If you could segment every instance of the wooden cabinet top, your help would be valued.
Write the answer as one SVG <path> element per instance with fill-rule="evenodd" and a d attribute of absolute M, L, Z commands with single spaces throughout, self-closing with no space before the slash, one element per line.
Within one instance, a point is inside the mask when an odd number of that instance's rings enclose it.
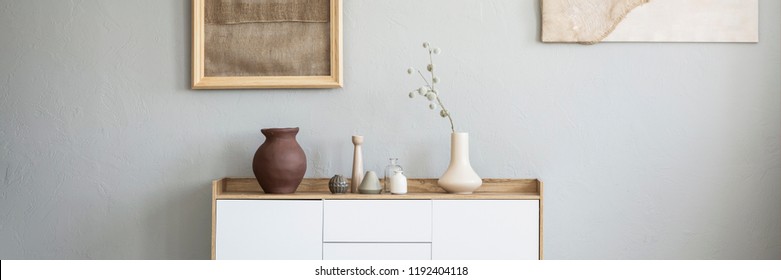
<path fill-rule="evenodd" d="M 385 194 L 357 194 L 353 193 L 339 194 L 331 194 L 328 189 L 328 178 L 305 178 L 295 193 L 291 194 L 267 194 L 262 191 L 256 179 L 252 178 L 224 178 L 213 181 L 213 200 L 230 199 L 307 200 L 318 200 L 322 199 L 343 200 L 426 200 L 430 199 L 443 200 L 466 200 L 470 199 L 493 200 L 541 200 L 543 182 L 536 179 L 483 179 L 483 185 L 472 194 L 448 194 L 441 188 L 437 186 L 437 179 L 408 179 L 408 193 L 403 195 Z"/>

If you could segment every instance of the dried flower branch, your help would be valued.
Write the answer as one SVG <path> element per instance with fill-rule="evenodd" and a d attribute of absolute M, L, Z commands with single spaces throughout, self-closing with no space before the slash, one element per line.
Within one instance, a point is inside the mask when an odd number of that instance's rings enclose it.
<path fill-rule="evenodd" d="M 408 93 L 409 98 L 414 98 L 416 94 L 423 96 L 429 101 L 429 108 L 432 110 L 436 110 L 438 105 L 441 109 L 438 114 L 443 118 L 448 118 L 451 126 L 451 131 L 455 134 L 454 124 L 449 111 L 444 106 L 440 98 L 439 92 L 435 88 L 435 84 L 438 84 L 440 81 L 439 77 L 435 76 L 435 66 L 433 62 L 433 55 L 441 53 L 441 49 L 432 47 L 428 42 L 424 42 L 423 47 L 428 51 L 429 57 L 429 64 L 427 64 L 426 69 L 430 74 L 430 80 L 425 77 L 420 70 L 411 67 L 407 69 L 407 73 L 411 75 L 417 72 L 424 81 L 425 85 Z"/>

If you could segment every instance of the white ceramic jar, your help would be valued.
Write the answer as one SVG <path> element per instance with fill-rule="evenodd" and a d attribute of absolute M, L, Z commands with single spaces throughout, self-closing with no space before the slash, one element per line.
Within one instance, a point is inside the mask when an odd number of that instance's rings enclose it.
<path fill-rule="evenodd" d="M 406 194 L 407 192 L 407 179 L 405 175 L 403 175 L 403 171 L 399 170 L 396 170 L 390 179 L 390 192 L 393 194 Z"/>

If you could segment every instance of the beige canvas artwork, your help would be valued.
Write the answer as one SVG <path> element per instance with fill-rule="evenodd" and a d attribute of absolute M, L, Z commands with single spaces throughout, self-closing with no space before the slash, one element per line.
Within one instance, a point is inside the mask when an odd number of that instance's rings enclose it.
<path fill-rule="evenodd" d="M 758 0 L 542 0 L 542 42 L 575 42 L 580 43 L 615 42 L 758 42 Z"/>
<path fill-rule="evenodd" d="M 207 0 L 205 8 L 205 76 L 324 76 L 330 74 L 329 26 L 329 0 Z"/>

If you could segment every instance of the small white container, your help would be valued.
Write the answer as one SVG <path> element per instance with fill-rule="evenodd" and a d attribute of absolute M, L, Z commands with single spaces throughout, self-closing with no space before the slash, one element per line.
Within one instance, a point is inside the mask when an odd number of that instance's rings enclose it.
<path fill-rule="evenodd" d="M 390 179 L 390 192 L 393 194 L 406 194 L 407 192 L 407 187 L 408 185 L 406 176 L 403 175 L 403 171 L 399 170 L 396 170 Z"/>

